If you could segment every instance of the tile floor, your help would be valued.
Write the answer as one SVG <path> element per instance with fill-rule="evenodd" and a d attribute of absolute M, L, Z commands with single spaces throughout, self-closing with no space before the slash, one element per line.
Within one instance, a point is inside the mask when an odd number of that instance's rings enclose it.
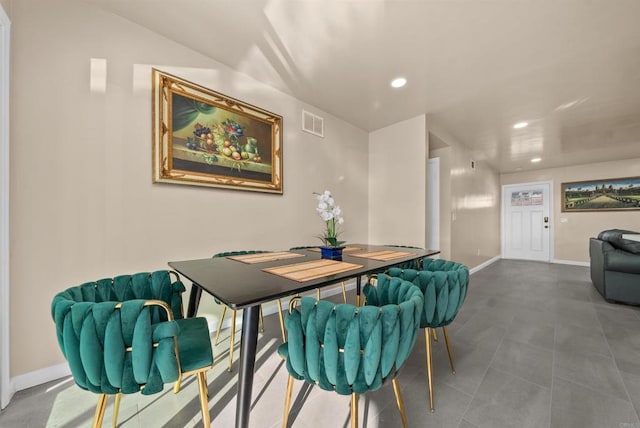
<path fill-rule="evenodd" d="M 640 428 L 640 308 L 606 303 L 590 284 L 588 268 L 520 261 L 501 260 L 472 275 L 467 299 L 450 329 L 457 374 L 452 376 L 443 341 L 435 344 L 434 365 L 435 413 L 429 413 L 425 366 L 424 335 L 420 335 L 411 357 L 399 377 L 410 427 L 498 428 L 503 427 L 561 428 L 584 427 Z M 96 400 L 95 396 L 76 387 L 70 379 L 63 379 L 16 393 L 9 407 L 0 414 L 0 427 L 69 427 L 90 426 Z M 146 397 L 136 395 L 123 397 L 119 419 L 120 427 L 182 427 L 201 426 L 196 381 L 191 377 L 176 396 L 168 386 L 162 393 Z M 287 377 L 283 363 L 275 353 L 279 340 L 277 316 L 266 317 L 266 330 L 259 340 L 251 427 L 276 427 L 281 425 L 284 395 Z M 296 381 L 290 420 L 293 427 L 347 427 L 349 423 L 349 399 Z M 219 363 L 208 376 L 212 427 L 232 427 L 235 413 L 236 372 L 227 373 L 224 343 L 216 348 Z M 399 427 L 400 421 L 391 385 L 360 398 L 361 427 Z M 112 409 L 110 400 L 104 424 L 109 423 Z"/>

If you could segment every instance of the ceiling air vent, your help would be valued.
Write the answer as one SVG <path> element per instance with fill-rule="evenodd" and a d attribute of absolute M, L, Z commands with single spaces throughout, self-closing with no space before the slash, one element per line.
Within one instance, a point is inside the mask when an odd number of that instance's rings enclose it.
<path fill-rule="evenodd" d="M 303 131 L 310 133 L 319 137 L 324 137 L 324 119 L 305 110 L 302 110 L 302 127 Z"/>

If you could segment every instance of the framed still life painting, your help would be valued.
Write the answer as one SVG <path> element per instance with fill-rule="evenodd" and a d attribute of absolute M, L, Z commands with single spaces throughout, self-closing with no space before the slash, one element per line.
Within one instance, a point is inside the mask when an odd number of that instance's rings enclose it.
<path fill-rule="evenodd" d="M 278 115 L 153 68 L 152 72 L 153 128 L 153 181 L 256 191 L 282 194 L 282 117 Z"/>
<path fill-rule="evenodd" d="M 562 197 L 562 212 L 599 211 L 607 211 L 640 210 L 640 177 L 629 177 L 625 178 L 594 180 L 566 183 L 561 183 Z"/>

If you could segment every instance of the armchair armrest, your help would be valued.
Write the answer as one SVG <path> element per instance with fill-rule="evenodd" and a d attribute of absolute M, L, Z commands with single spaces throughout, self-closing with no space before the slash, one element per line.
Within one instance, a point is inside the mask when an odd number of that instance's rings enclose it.
<path fill-rule="evenodd" d="M 604 255 L 604 266 L 605 270 L 634 274 L 640 274 L 640 255 L 631 253 L 618 249 L 614 249 L 611 251 L 607 251 Z"/>

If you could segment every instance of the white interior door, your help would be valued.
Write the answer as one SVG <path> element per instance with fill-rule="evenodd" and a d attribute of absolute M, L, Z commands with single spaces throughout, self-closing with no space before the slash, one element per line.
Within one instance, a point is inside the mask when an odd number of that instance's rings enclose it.
<path fill-rule="evenodd" d="M 503 204 L 503 257 L 506 258 L 545 261 L 550 261 L 551 223 L 551 185 L 548 181 L 543 183 L 528 183 L 503 186 L 502 196 Z"/>

